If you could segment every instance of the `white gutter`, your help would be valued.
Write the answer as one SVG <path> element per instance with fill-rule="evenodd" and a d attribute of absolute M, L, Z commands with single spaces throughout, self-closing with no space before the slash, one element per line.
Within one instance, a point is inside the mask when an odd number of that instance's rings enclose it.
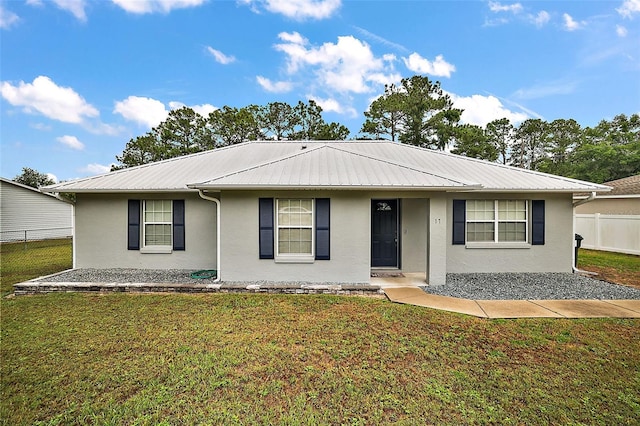
<path fill-rule="evenodd" d="M 221 270 L 220 266 L 221 258 L 221 249 L 220 251 L 221 243 L 220 245 L 221 238 L 220 231 L 221 227 L 220 212 L 221 214 L 220 204 L 220 200 L 216 198 L 208 196 L 204 194 L 203 190 L 199 189 L 198 192 L 199 196 L 203 199 L 214 202 L 216 205 L 216 249 L 217 261 L 216 266 L 217 270 L 215 282 L 219 282 L 221 279 Z"/>
<path fill-rule="evenodd" d="M 573 203 L 573 207 L 576 207 L 585 203 L 592 201 L 596 198 L 596 192 L 594 191 L 592 191 L 590 195 L 587 198 Z"/>

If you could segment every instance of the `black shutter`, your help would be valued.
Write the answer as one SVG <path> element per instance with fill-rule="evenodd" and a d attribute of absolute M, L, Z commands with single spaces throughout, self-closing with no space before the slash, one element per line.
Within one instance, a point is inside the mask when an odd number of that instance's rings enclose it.
<path fill-rule="evenodd" d="M 315 200 L 316 214 L 315 259 L 318 260 L 330 260 L 330 198 L 319 198 Z"/>
<path fill-rule="evenodd" d="M 185 251 L 185 200 L 173 200 L 173 250 L 180 251 Z"/>
<path fill-rule="evenodd" d="M 532 200 L 532 232 L 531 245 L 545 245 L 545 200 Z"/>
<path fill-rule="evenodd" d="M 128 250 L 139 250 L 140 246 L 140 210 L 141 200 L 128 200 Z"/>
<path fill-rule="evenodd" d="M 271 198 L 259 198 L 259 259 L 274 259 L 274 200 Z"/>
<path fill-rule="evenodd" d="M 465 233 L 466 211 L 466 200 L 453 200 L 453 231 L 452 244 L 457 245 L 465 245 Z"/>

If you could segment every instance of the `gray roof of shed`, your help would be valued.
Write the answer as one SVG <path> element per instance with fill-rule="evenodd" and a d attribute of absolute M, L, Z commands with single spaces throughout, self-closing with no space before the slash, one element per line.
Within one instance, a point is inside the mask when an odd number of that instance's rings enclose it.
<path fill-rule="evenodd" d="M 255 141 L 231 146 L 58 184 L 42 189 L 51 192 L 120 192 L 175 191 L 194 189 L 218 190 L 227 189 L 367 189 L 487 191 L 498 192 L 576 192 L 609 190 L 607 186 L 512 167 L 432 150 L 386 141 L 332 141 L 328 142 L 304 141 Z"/>

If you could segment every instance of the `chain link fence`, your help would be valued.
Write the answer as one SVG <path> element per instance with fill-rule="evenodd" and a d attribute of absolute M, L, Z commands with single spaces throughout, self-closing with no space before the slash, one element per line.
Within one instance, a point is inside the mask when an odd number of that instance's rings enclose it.
<path fill-rule="evenodd" d="M 24 230 L 0 231 L 0 277 L 3 292 L 11 289 L 11 284 L 58 272 L 72 268 L 73 260 L 72 228 L 55 228 Z"/>

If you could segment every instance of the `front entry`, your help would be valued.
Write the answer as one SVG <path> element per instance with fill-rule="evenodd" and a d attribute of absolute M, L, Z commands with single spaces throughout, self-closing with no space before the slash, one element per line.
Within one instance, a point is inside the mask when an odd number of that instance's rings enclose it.
<path fill-rule="evenodd" d="M 380 267 L 395 268 L 399 267 L 398 261 L 399 243 L 399 235 L 398 231 L 399 227 L 398 202 L 397 198 L 388 200 L 372 200 L 371 207 L 371 245 L 371 267 Z"/>

